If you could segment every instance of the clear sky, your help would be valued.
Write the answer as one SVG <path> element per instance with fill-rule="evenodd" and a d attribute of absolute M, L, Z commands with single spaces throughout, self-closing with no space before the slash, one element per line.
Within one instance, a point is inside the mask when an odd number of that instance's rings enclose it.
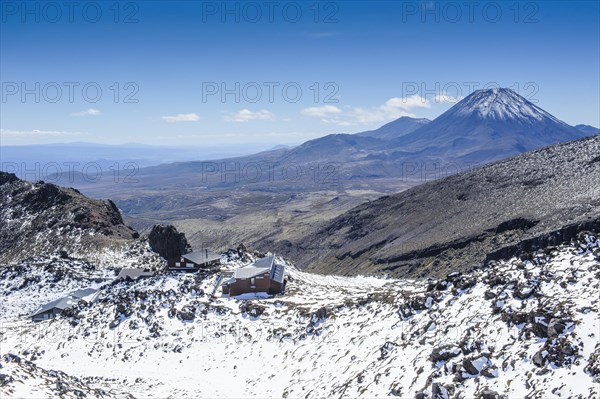
<path fill-rule="evenodd" d="M 1 113 L 2 145 L 78 141 L 116 143 L 137 142 L 149 144 L 196 145 L 239 143 L 290 144 L 327 134 L 368 130 L 405 115 L 433 119 L 475 89 L 495 86 L 510 87 L 567 123 L 599 126 L 600 92 L 600 7 L 598 1 L 569 2 L 549 1 L 498 2 L 342 1 L 266 1 L 262 2 L 160 1 L 119 2 L 109 1 L 43 2 L 1 1 L 0 69 L 2 85 Z"/>

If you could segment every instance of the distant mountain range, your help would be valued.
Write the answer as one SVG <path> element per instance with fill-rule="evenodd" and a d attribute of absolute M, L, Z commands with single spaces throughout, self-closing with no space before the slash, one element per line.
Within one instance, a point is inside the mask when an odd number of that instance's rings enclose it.
<path fill-rule="evenodd" d="M 598 134 L 600 133 L 600 129 L 589 125 L 579 124 L 580 125 L 576 125 L 575 128 L 589 135 L 593 135 Z"/>
<path fill-rule="evenodd" d="M 595 134 L 594 127 L 580 125 L 576 128 L 563 122 L 509 89 L 477 90 L 432 121 L 403 117 L 374 130 L 355 134 L 334 134 L 308 141 L 293 148 L 282 147 L 247 156 L 214 160 L 211 173 L 207 173 L 206 162 L 179 162 L 140 169 L 136 176 L 137 182 L 126 186 L 127 191 L 137 188 L 193 188 L 204 187 L 216 189 L 243 185 L 245 189 L 270 190 L 299 190 L 365 188 L 365 182 L 372 182 L 377 179 L 394 179 L 416 183 L 441 177 L 521 153 Z M 93 196 L 99 191 L 118 193 L 123 187 L 111 187 L 110 183 L 58 182 L 65 184 L 74 184 Z M 234 178 L 230 172 L 228 179 L 224 179 L 220 169 L 243 171 L 248 164 L 262 169 L 262 175 L 255 179 Z M 329 179 L 315 180 L 313 171 L 325 168 L 329 167 Z M 298 179 L 286 179 L 285 173 L 299 169 L 303 172 Z M 273 173 L 266 173 L 271 166 Z"/>
<path fill-rule="evenodd" d="M 176 144 L 169 146 L 148 145 L 137 143 L 131 143 L 119 145 L 112 145 L 84 142 L 69 143 L 24 145 L 4 145 L 0 147 L 0 170 L 16 173 L 18 177 L 29 178 L 34 174 L 20 173 L 23 165 L 30 171 L 34 169 L 37 162 L 41 167 L 49 163 L 56 163 L 67 171 L 68 167 L 64 163 L 75 162 L 80 164 L 74 170 L 79 170 L 87 163 L 95 163 L 101 168 L 108 171 L 117 168 L 123 168 L 127 163 L 132 162 L 139 168 L 179 161 L 191 161 L 248 155 L 264 149 L 268 147 L 260 144 L 221 145 L 207 146 L 180 146 Z"/>
<path fill-rule="evenodd" d="M 362 168 L 368 160 L 396 165 L 400 162 L 418 161 L 443 164 L 453 162 L 476 163 L 485 163 L 546 146 L 583 137 L 594 133 L 593 128 L 578 129 L 563 122 L 530 102 L 510 89 L 477 90 L 433 121 L 403 117 L 376 130 L 352 135 L 332 135 L 310 141 L 292 150 L 284 159 L 292 159 L 297 162 L 321 159 L 360 162 Z"/>
<path fill-rule="evenodd" d="M 468 271 L 492 260 L 509 257 L 573 239 L 579 231 L 600 229 L 600 134 L 592 137 L 552 146 L 523 154 L 470 171 L 418 186 L 400 193 L 363 204 L 331 220 L 295 242 L 281 242 L 278 251 L 306 268 L 329 274 L 362 274 L 385 273 L 406 277 L 439 276 L 451 270 Z"/>

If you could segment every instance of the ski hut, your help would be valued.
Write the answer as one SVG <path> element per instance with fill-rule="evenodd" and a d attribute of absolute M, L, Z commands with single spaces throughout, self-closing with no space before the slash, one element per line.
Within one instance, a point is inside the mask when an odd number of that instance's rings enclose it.
<path fill-rule="evenodd" d="M 92 303 L 96 301 L 101 291 L 91 288 L 87 288 L 74 291 L 70 293 L 65 297 L 56 300 L 46 304 L 37 309 L 31 316 L 33 321 L 41 321 L 51 319 L 60 314 L 63 310 L 77 306 L 79 302 Z"/>
<path fill-rule="evenodd" d="M 171 259 L 168 263 L 168 269 L 174 271 L 197 271 L 201 268 L 208 268 L 220 265 L 221 255 L 206 249 L 205 250 L 188 253 L 183 255 L 179 258 Z"/>
<path fill-rule="evenodd" d="M 285 289 L 285 265 L 276 265 L 274 262 L 275 255 L 271 255 L 261 259 L 250 265 L 236 269 L 232 276 L 222 282 L 222 292 L 227 295 L 234 296 L 240 295 L 245 293 L 262 292 L 273 295 L 282 293 Z"/>

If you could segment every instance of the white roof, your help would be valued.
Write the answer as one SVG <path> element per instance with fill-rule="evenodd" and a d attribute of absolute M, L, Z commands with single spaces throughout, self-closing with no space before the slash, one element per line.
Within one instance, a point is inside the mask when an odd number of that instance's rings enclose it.
<path fill-rule="evenodd" d="M 245 279 L 257 276 L 265 273 L 269 273 L 271 267 L 256 267 L 253 265 L 243 267 L 235 270 L 233 277 L 237 279 Z"/>
<path fill-rule="evenodd" d="M 139 278 L 140 277 L 149 277 L 154 276 L 154 272 L 148 271 L 147 269 L 137 268 L 122 268 L 119 274 L 116 279 L 125 279 L 128 277 L 134 280 Z"/>
<path fill-rule="evenodd" d="M 202 250 L 194 252 L 181 255 L 183 258 L 197 264 L 201 265 L 205 263 L 210 262 L 221 259 L 220 254 L 215 253 L 209 250 Z"/>
<path fill-rule="evenodd" d="M 274 254 L 269 256 L 265 257 L 258 260 L 252 264 L 235 270 L 233 274 L 233 279 L 245 279 L 254 277 L 266 273 L 270 273 L 270 278 L 279 282 L 283 282 L 285 270 L 284 266 L 278 266 L 274 265 Z M 228 281 L 229 284 L 232 281 Z"/>
<path fill-rule="evenodd" d="M 270 255 L 260 259 L 254 262 L 255 263 L 251 266 L 262 268 L 271 268 L 273 264 L 275 256 L 274 255 Z"/>

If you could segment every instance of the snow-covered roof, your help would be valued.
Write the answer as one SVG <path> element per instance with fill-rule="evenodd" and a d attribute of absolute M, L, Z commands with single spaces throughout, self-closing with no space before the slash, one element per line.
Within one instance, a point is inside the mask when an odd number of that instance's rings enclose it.
<path fill-rule="evenodd" d="M 268 267 L 256 267 L 253 265 L 243 267 L 235 270 L 233 278 L 238 279 L 245 279 L 254 277 L 269 272 L 270 268 Z"/>
<path fill-rule="evenodd" d="M 90 288 L 85 288 L 74 291 L 70 293 L 65 297 L 55 300 L 44 305 L 40 307 L 34 312 L 31 315 L 32 317 L 45 312 L 55 309 L 63 310 L 72 307 L 76 305 L 82 300 L 89 303 L 94 302 L 99 295 L 100 291 L 96 289 Z"/>
<path fill-rule="evenodd" d="M 84 289 L 80 289 L 69 293 L 69 297 L 70 296 L 80 299 L 84 299 L 87 297 L 93 296 L 99 291 L 96 289 L 90 288 L 86 288 Z"/>
<path fill-rule="evenodd" d="M 69 297 L 85 301 L 86 302 L 91 303 L 95 302 L 99 295 L 100 295 L 100 291 L 96 289 L 90 288 L 85 288 L 87 289 L 82 289 L 74 291 L 70 293 L 69 292 Z"/>
<path fill-rule="evenodd" d="M 254 262 L 252 266 L 262 268 L 268 268 L 270 269 L 273 264 L 275 256 L 274 255 L 270 255 L 260 259 Z"/>
<path fill-rule="evenodd" d="M 235 270 L 231 279 L 223 282 L 224 284 L 228 284 L 238 279 L 245 279 L 250 278 L 269 272 L 270 274 L 270 278 L 276 282 L 283 283 L 285 272 L 285 266 L 281 265 L 274 265 L 274 254 L 269 256 L 265 257 L 258 260 L 251 265 L 239 268 Z"/>
<path fill-rule="evenodd" d="M 189 253 L 182 255 L 183 258 L 192 262 L 196 264 L 203 264 L 209 262 L 215 261 L 216 260 L 220 260 L 221 256 L 218 254 L 209 250 L 203 250 Z"/>
<path fill-rule="evenodd" d="M 125 279 L 128 277 L 134 280 L 135 280 L 141 277 L 149 277 L 154 276 L 154 273 L 150 271 L 147 271 L 147 269 L 135 268 L 122 268 L 117 278 L 118 279 Z"/>
<path fill-rule="evenodd" d="M 79 298 L 72 297 L 68 296 L 68 297 L 58 299 L 42 306 L 32 313 L 32 317 L 46 312 L 55 309 L 63 310 L 74 306 L 78 304 Z"/>

